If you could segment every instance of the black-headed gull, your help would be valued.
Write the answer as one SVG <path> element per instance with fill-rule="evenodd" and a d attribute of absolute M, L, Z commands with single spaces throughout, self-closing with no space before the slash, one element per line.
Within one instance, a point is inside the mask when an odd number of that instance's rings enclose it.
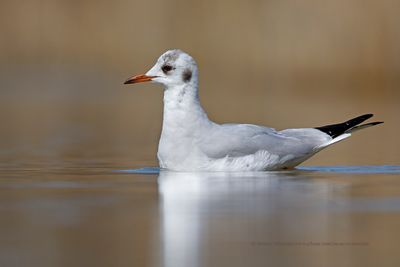
<path fill-rule="evenodd" d="M 162 130 L 157 154 L 161 168 L 178 171 L 251 171 L 274 170 L 293 168 L 323 149 L 350 136 L 354 131 L 376 125 L 383 122 L 375 122 L 359 125 L 374 115 L 370 114 L 363 115 L 342 123 L 313 128 L 288 129 L 280 131 L 262 126 L 247 124 L 218 124 L 210 121 L 199 100 L 198 91 L 198 68 L 194 59 L 186 53 L 180 50 L 169 50 L 159 57 L 156 63 L 146 74 L 134 76 L 128 79 L 125 84 L 136 83 L 150 81 L 162 84 L 164 88 L 164 109 Z"/>

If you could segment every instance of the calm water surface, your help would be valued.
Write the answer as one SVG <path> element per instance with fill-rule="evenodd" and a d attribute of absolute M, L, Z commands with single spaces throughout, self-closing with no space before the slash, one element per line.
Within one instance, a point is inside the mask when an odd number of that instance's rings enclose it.
<path fill-rule="evenodd" d="M 57 162 L 42 161 L 18 162 L 9 160 L 1 162 L 0 185 L 0 266 L 183 266 L 400 266 L 400 166 L 304 167 L 294 171 L 246 173 L 183 173 L 160 171 L 156 168 L 142 168 L 143 164 L 132 164 L 125 161 L 105 160 L 100 162 L 76 160 Z"/>

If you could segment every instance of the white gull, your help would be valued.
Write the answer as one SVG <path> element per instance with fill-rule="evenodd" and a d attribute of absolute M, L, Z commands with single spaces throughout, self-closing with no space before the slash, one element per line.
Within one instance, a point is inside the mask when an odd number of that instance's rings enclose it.
<path fill-rule="evenodd" d="M 378 124 L 383 122 L 375 122 L 359 125 L 374 115 L 366 114 L 342 123 L 313 128 L 288 129 L 280 131 L 262 126 L 247 124 L 218 124 L 210 120 L 201 105 L 198 94 L 198 68 L 194 59 L 186 53 L 180 50 L 169 50 L 159 57 L 155 65 L 145 74 L 133 76 L 124 83 L 129 84 L 150 81 L 162 84 L 164 88 L 164 109 L 162 130 L 157 154 L 159 162 L 161 168 L 177 171 L 253 171 L 276 170 L 293 168 L 323 149 L 350 136 L 354 131 Z"/>

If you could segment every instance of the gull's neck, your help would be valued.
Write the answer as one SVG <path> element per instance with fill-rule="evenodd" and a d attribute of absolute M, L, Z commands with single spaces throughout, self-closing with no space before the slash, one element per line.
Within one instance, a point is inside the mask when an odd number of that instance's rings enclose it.
<path fill-rule="evenodd" d="M 188 131 L 193 131 L 210 123 L 207 115 L 201 105 L 198 94 L 197 83 L 190 83 L 183 85 L 165 88 L 164 95 L 164 103 L 163 126 L 162 133 L 167 134 L 169 133 L 174 134 L 178 131 L 184 134 Z"/>

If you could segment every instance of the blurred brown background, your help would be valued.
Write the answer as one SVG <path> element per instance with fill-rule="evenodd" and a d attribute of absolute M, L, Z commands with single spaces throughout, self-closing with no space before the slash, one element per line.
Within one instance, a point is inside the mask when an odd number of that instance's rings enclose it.
<path fill-rule="evenodd" d="M 318 126 L 342 121 L 364 113 L 376 113 L 376 119 L 385 121 L 384 125 L 358 133 L 349 140 L 334 146 L 307 162 L 312 165 L 399 164 L 400 66 L 400 2 L 391 0 L 267 1 L 186 1 L 180 0 L 160 1 L 92 1 L 43 0 L 7 1 L 0 2 L 0 76 L 1 156 L 20 159 L 35 157 L 58 159 L 77 157 L 95 160 L 113 157 L 156 164 L 156 152 L 162 117 L 162 89 L 153 83 L 125 87 L 122 82 L 131 75 L 146 72 L 162 52 L 171 48 L 179 48 L 193 55 L 200 66 L 200 95 L 204 106 L 211 118 L 218 122 L 243 122 L 261 124 L 277 128 Z"/>

